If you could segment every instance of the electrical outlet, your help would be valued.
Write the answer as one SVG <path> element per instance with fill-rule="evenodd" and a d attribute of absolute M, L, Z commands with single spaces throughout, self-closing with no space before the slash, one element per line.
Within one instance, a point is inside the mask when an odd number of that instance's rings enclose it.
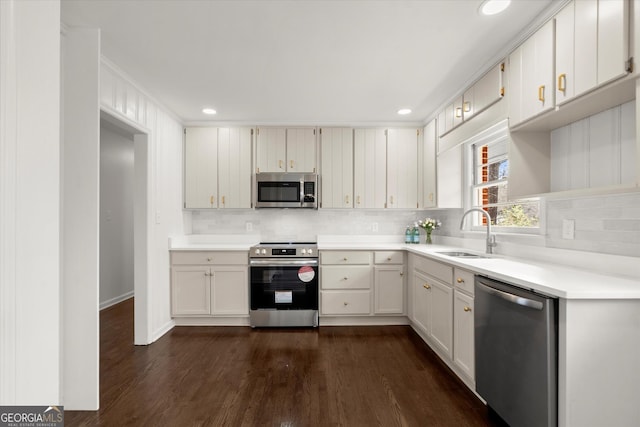
<path fill-rule="evenodd" d="M 156 213 L 155 218 L 156 224 L 160 224 L 161 222 L 161 214 L 159 210 L 157 210 Z"/>
<path fill-rule="evenodd" d="M 246 222 L 245 227 L 246 225 L 246 231 L 249 232 L 253 231 L 253 226 L 252 222 Z"/>
<path fill-rule="evenodd" d="M 371 228 L 372 228 L 372 232 L 378 232 L 378 224 L 379 223 L 376 222 L 372 223 Z"/>
<path fill-rule="evenodd" d="M 571 219 L 564 219 L 562 222 L 562 238 L 565 239 L 569 239 L 571 240 L 575 238 L 575 220 Z"/>

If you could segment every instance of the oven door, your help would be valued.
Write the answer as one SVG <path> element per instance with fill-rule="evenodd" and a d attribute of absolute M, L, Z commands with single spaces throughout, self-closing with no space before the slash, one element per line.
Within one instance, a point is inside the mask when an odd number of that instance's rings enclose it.
<path fill-rule="evenodd" d="M 293 259 L 260 259 L 250 261 L 250 296 L 251 310 L 318 310 L 318 259 L 312 259 L 299 260 Z"/>

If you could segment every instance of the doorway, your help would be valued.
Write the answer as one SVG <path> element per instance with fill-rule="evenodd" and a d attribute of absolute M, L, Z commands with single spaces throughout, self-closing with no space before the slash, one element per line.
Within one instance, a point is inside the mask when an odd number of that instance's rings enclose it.
<path fill-rule="evenodd" d="M 101 111 L 100 160 L 100 283 L 99 288 L 100 310 L 134 296 L 134 345 L 145 345 L 149 343 L 148 270 L 148 164 L 148 132 L 111 115 L 105 111 Z"/>

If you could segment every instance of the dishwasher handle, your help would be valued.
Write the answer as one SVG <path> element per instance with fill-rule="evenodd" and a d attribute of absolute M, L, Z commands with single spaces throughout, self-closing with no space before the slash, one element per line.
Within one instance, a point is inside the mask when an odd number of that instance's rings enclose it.
<path fill-rule="evenodd" d="M 530 299 L 499 290 L 478 281 L 475 283 L 482 288 L 486 292 L 490 294 L 512 303 L 538 310 L 543 310 L 544 306 L 542 302 Z"/>

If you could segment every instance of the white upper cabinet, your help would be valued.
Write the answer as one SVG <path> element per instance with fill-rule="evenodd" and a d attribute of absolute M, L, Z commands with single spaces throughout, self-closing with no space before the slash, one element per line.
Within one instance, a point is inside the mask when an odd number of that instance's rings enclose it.
<path fill-rule="evenodd" d="M 384 208 L 386 197 L 386 146 L 387 148 L 385 129 L 354 129 L 354 208 Z"/>
<path fill-rule="evenodd" d="M 252 141 L 253 130 L 249 128 L 219 128 L 218 133 L 218 183 L 219 193 L 218 207 L 223 208 L 251 208 L 251 165 Z"/>
<path fill-rule="evenodd" d="M 417 184 L 418 175 L 417 171 L 418 161 L 417 157 L 418 147 L 419 129 L 412 128 L 408 129 L 387 129 L 387 208 L 418 208 L 418 203 L 417 199 L 418 195 Z"/>
<path fill-rule="evenodd" d="M 185 161 L 184 182 L 185 208 L 189 209 L 208 208 L 218 208 L 218 172 L 217 165 L 218 135 L 217 128 L 204 128 L 185 128 Z M 250 163 L 250 156 L 245 160 Z"/>
<path fill-rule="evenodd" d="M 501 99 L 504 94 L 503 81 L 504 63 L 500 63 L 492 68 L 464 92 L 463 96 L 457 98 L 438 115 L 438 123 L 437 135 L 441 136 L 449 132 L 471 118 L 475 115 L 482 112 L 497 101 Z"/>
<path fill-rule="evenodd" d="M 509 110 L 510 126 L 515 125 L 553 108 L 555 91 L 554 80 L 554 20 L 551 20 L 527 40 L 509 56 L 511 70 L 510 75 L 510 89 L 509 93 L 510 101 Z"/>
<path fill-rule="evenodd" d="M 257 131 L 256 142 L 256 173 L 267 172 L 286 172 L 287 149 L 286 140 L 286 128 L 281 128 L 258 127 Z"/>
<path fill-rule="evenodd" d="M 196 127 L 185 129 L 185 159 L 184 180 L 185 208 L 190 209 L 213 208 L 251 208 L 251 164 L 252 138 L 253 132 L 251 128 L 234 128 Z"/>
<path fill-rule="evenodd" d="M 436 120 L 434 119 L 424 127 L 421 140 L 419 141 L 418 152 L 419 167 L 418 172 L 418 193 L 419 207 L 423 209 L 436 207 Z"/>
<path fill-rule="evenodd" d="M 349 128 L 321 128 L 320 133 L 321 165 L 321 174 L 322 208 L 352 208 L 354 203 L 353 196 L 353 129 Z"/>
<path fill-rule="evenodd" d="M 286 167 L 288 172 L 312 173 L 316 172 L 316 128 L 286 128 L 286 135 L 287 163 Z"/>
<path fill-rule="evenodd" d="M 256 173 L 271 172 L 289 172 L 316 173 L 316 128 L 281 128 L 261 127 L 257 129 L 256 148 Z"/>
<path fill-rule="evenodd" d="M 556 17 L 556 103 L 559 105 L 599 86 L 626 75 L 626 62 L 628 58 L 628 37 L 629 33 L 628 16 L 628 2 L 624 0 L 581 0 L 569 3 Z"/>
<path fill-rule="evenodd" d="M 627 61 L 629 57 L 629 2 L 626 0 L 600 0 L 598 3 L 598 73 L 597 82 L 599 85 L 626 75 L 627 71 Z"/>

